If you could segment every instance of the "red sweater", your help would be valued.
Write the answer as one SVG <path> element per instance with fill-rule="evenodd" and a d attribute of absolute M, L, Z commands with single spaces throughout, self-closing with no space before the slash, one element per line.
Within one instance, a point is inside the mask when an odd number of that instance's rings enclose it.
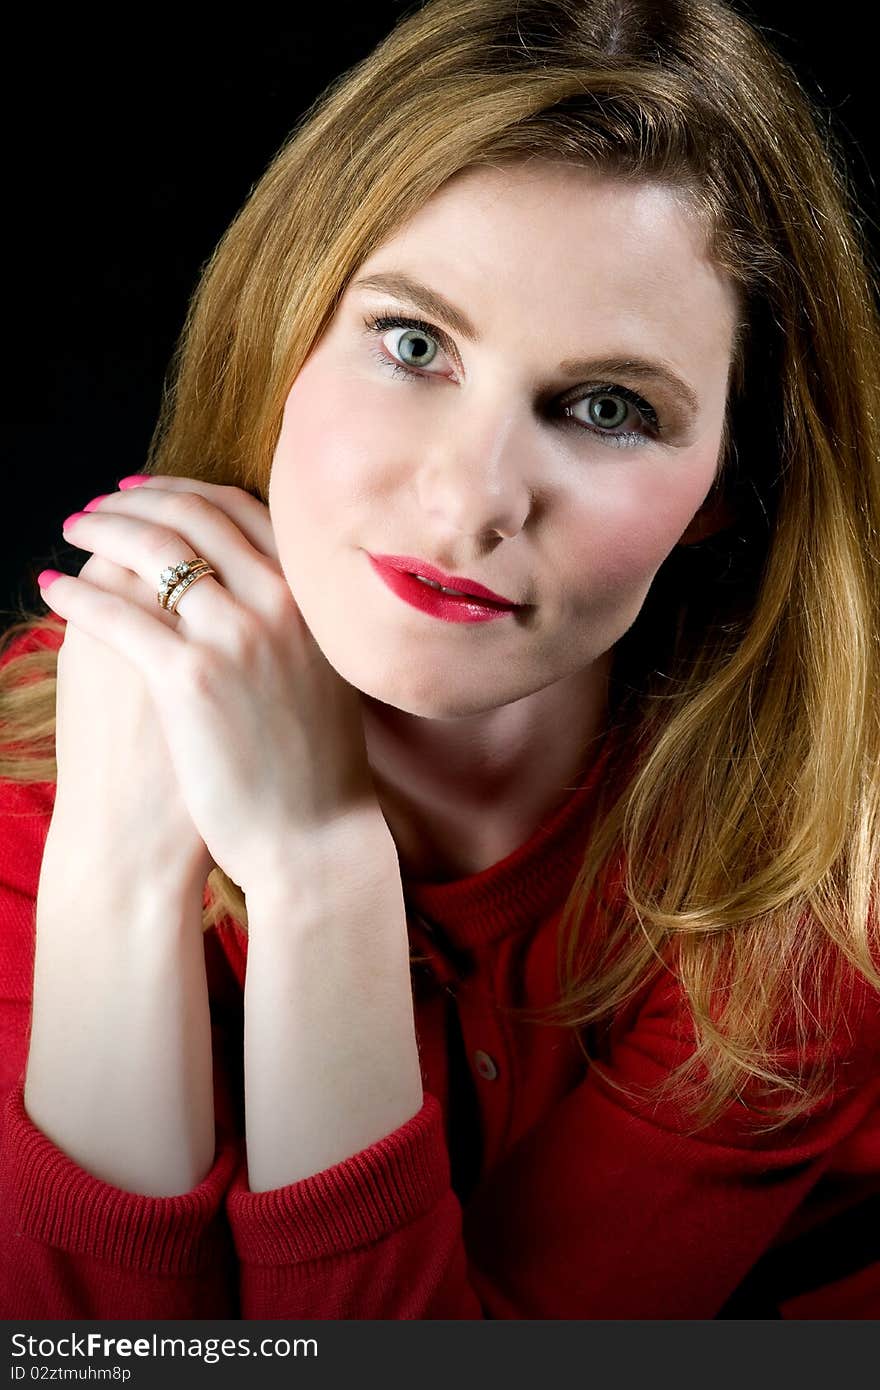
<path fill-rule="evenodd" d="M 873 1318 L 880 1316 L 880 1004 L 853 985 L 866 1010 L 843 1019 L 836 1048 L 848 1084 L 804 1120 L 767 1137 L 750 1132 L 742 1105 L 735 1105 L 709 1129 L 689 1138 L 679 1109 L 632 1102 L 589 1070 L 567 1030 L 510 1021 L 493 1007 L 496 1002 L 545 1003 L 554 996 L 559 913 L 578 866 L 585 826 L 606 751 L 602 750 L 587 777 L 525 845 L 488 870 L 452 883 L 406 885 L 412 940 L 427 960 L 412 971 L 424 1091 L 423 1108 L 397 1130 L 319 1174 L 269 1192 L 249 1191 L 242 1123 L 242 998 L 247 938 L 228 920 L 204 936 L 213 1016 L 217 1142 L 214 1165 L 193 1192 L 159 1199 L 119 1190 L 81 1169 L 32 1123 L 22 1104 L 32 988 L 35 888 L 55 790 L 51 784 L 0 784 L 0 1317 L 12 1318 L 469 1319 L 711 1319 L 716 1317 Z M 607 1066 L 624 1083 L 653 1083 L 686 1055 L 694 1040 L 689 1015 L 666 972 L 611 1032 Z"/>

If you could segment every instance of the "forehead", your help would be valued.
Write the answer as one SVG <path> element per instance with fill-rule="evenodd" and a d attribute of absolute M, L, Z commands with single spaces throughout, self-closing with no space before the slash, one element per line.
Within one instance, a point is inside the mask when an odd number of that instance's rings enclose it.
<path fill-rule="evenodd" d="M 708 258 L 705 231 L 683 194 L 655 181 L 625 181 L 571 164 L 536 160 L 504 167 L 470 168 L 454 176 L 364 262 L 361 274 L 376 269 L 407 268 L 471 309 L 486 330 L 506 327 L 525 313 L 558 319 L 563 331 L 588 323 L 600 330 L 655 326 L 679 335 L 695 319 L 712 321 L 716 338 L 731 330 L 737 306 L 733 288 Z M 704 350 L 706 343 L 694 341 L 695 351 Z"/>

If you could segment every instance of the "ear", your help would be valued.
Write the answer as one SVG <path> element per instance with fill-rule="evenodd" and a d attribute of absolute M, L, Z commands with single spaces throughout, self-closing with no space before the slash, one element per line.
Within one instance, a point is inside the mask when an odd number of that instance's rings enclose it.
<path fill-rule="evenodd" d="M 688 545 L 700 541 L 733 524 L 737 517 L 737 513 L 722 493 L 704 503 L 697 512 L 677 543 L 681 545 Z"/>

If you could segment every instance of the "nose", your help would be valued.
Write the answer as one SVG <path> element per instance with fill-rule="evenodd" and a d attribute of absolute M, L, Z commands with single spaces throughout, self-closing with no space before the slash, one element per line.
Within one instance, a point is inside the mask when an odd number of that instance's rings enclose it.
<path fill-rule="evenodd" d="M 427 451 L 417 477 L 420 501 L 425 512 L 442 529 L 481 536 L 493 532 L 505 538 L 512 538 L 522 531 L 534 504 L 522 436 L 522 423 L 511 410 L 496 407 L 495 412 L 485 411 L 482 422 L 471 412 L 460 410 L 460 420 L 444 422 L 449 426 Z"/>

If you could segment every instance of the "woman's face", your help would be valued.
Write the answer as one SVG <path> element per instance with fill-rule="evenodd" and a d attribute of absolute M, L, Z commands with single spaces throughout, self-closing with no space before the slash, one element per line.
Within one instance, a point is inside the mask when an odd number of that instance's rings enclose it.
<path fill-rule="evenodd" d="M 710 489 L 719 459 L 736 303 L 733 291 L 705 257 L 700 229 L 673 193 L 655 184 L 624 185 L 575 166 L 533 162 L 504 169 L 470 169 L 451 180 L 354 274 L 330 324 L 297 375 L 287 398 L 270 480 L 269 505 L 282 568 L 305 621 L 324 655 L 342 677 L 365 694 L 415 715 L 440 718 L 479 714 L 520 699 L 598 663 L 635 621 L 658 568 L 682 536 Z M 414 556 L 526 606 L 489 621 L 446 622 L 404 601 L 376 572 L 370 556 Z M 399 284 L 394 291 L 357 283 L 376 276 L 408 277 L 455 308 L 425 307 Z M 371 317 L 418 317 L 431 331 L 398 326 L 368 328 Z"/>

